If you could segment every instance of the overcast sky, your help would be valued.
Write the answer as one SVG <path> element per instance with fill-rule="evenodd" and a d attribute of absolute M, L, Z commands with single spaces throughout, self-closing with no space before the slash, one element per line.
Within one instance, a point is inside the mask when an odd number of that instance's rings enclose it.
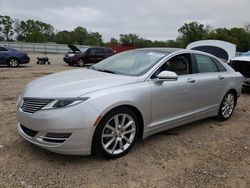
<path fill-rule="evenodd" d="M 250 21 L 250 0 L 163 0 L 0 0 L 0 15 L 8 15 L 13 18 L 17 18 L 21 20 L 36 19 L 53 25 L 56 30 L 72 30 L 77 26 L 83 26 L 89 31 L 97 32 L 101 33 L 106 42 L 112 37 L 119 38 L 119 34 L 132 33 L 139 35 L 141 37 L 153 40 L 164 40 L 175 39 L 178 34 L 177 30 L 186 22 L 197 21 L 203 24 L 208 24 L 214 27 L 225 27 L 229 28 L 234 27 L 242 27 L 244 22 Z"/>

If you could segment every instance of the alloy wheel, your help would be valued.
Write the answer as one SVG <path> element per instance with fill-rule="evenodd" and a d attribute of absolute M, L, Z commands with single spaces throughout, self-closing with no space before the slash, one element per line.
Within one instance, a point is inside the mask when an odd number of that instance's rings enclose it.
<path fill-rule="evenodd" d="M 19 65 L 18 60 L 14 59 L 10 59 L 9 62 L 9 66 L 13 67 L 17 67 Z"/>
<path fill-rule="evenodd" d="M 120 154 L 126 151 L 133 142 L 136 136 L 136 126 L 135 121 L 130 115 L 126 114 L 118 114 L 114 116 L 106 123 L 102 132 L 101 139 L 102 146 L 105 151 L 110 154 Z"/>
<path fill-rule="evenodd" d="M 222 116 L 226 119 L 230 117 L 234 109 L 235 103 L 235 99 L 233 94 L 232 93 L 228 93 L 224 98 L 221 109 Z"/>

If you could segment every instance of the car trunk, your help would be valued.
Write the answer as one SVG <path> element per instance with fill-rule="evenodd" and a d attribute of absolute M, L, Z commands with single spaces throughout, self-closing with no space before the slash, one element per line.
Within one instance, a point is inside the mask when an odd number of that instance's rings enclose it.
<path fill-rule="evenodd" d="M 213 55 L 221 59 L 226 62 L 227 62 L 235 57 L 236 53 L 236 45 L 224 41 L 214 40 L 200 40 L 202 41 L 197 41 L 189 44 L 186 48 L 186 49 L 193 50 L 201 51 L 212 54 Z"/>

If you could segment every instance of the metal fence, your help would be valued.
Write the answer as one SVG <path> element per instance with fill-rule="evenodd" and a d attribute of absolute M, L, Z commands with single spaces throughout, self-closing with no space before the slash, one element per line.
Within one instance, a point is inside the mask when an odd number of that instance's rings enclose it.
<path fill-rule="evenodd" d="M 6 42 L 0 41 L 0 45 L 10 47 L 19 50 L 29 52 L 49 53 L 57 53 L 61 54 L 65 53 L 69 51 L 69 49 L 66 44 L 47 43 L 35 43 L 17 42 Z M 79 45 L 74 45 L 77 46 L 78 48 L 82 48 L 87 46 Z"/>

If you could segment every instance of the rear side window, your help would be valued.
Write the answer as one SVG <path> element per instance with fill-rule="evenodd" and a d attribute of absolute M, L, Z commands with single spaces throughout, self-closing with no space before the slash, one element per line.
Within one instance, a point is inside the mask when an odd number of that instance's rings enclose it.
<path fill-rule="evenodd" d="M 0 47 L 0 51 L 8 51 L 6 48 L 2 47 Z"/>
<path fill-rule="evenodd" d="M 106 51 L 106 52 L 108 55 L 112 55 L 113 53 L 111 49 L 107 48 Z"/>
<path fill-rule="evenodd" d="M 199 73 L 214 72 L 218 72 L 219 70 L 217 66 L 213 60 L 208 56 L 197 54 L 193 55 L 195 56 L 197 64 L 198 71 Z"/>

